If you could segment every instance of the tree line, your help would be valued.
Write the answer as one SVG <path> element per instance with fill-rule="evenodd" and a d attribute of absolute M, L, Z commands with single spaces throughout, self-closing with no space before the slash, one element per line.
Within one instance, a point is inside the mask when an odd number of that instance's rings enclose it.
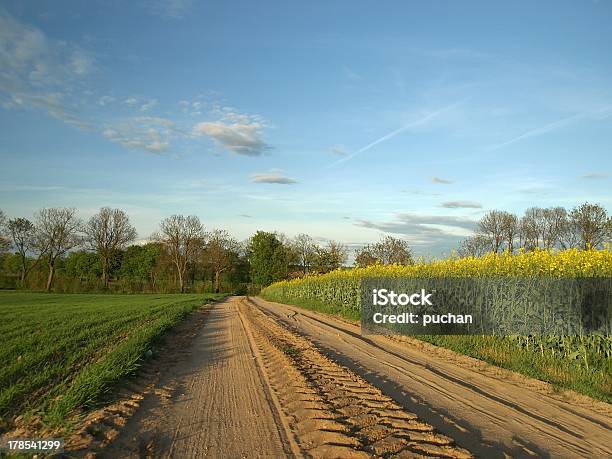
<path fill-rule="evenodd" d="M 32 220 L 23 217 L 9 218 L 0 210 L 0 287 L 15 287 L 65 291 L 104 290 L 136 292 L 141 291 L 161 292 L 176 291 L 244 291 L 251 285 L 262 286 L 281 279 L 313 273 L 325 273 L 343 266 L 347 261 L 348 249 L 334 240 L 322 245 L 303 233 L 292 239 L 278 233 L 259 231 L 246 241 L 240 242 L 232 237 L 227 231 L 218 229 L 207 231 L 197 216 L 173 215 L 162 220 L 157 231 L 141 244 L 136 243 L 137 233 L 124 210 L 105 207 L 86 221 L 80 219 L 75 208 L 51 208 L 38 210 Z M 56 286 L 59 274 L 61 286 Z"/>
<path fill-rule="evenodd" d="M 519 250 L 550 249 L 562 249 L 577 248 L 586 250 L 590 248 L 599 249 L 612 240 L 612 219 L 603 206 L 586 202 L 568 211 L 563 207 L 551 207 L 547 208 L 531 207 L 520 217 L 513 213 L 497 210 L 488 211 L 480 220 L 474 235 L 462 241 L 459 250 L 459 256 L 481 256 L 488 252 L 500 253 L 505 251 L 513 253 Z"/>
<path fill-rule="evenodd" d="M 27 288 L 50 291 L 193 292 L 222 291 L 245 292 L 252 287 L 257 288 L 282 279 L 329 272 L 346 265 L 349 252 L 346 246 L 335 241 L 320 243 L 305 233 L 290 239 L 280 233 L 259 231 L 247 240 L 240 242 L 221 229 L 206 230 L 197 216 L 173 215 L 162 220 L 157 231 L 142 243 L 136 243 L 137 233 L 124 210 L 105 207 L 84 222 L 73 208 L 48 208 L 37 211 L 33 220 L 24 217 L 8 218 L 0 209 L 0 288 Z M 515 252 L 519 250 L 580 248 L 602 248 L 612 237 L 612 220 L 602 205 L 585 203 L 568 211 L 562 207 L 528 208 L 521 217 L 506 211 L 494 210 L 487 212 L 479 221 L 474 235 L 461 242 L 458 251 L 458 256 L 481 256 L 486 253 Z M 365 245 L 356 251 L 354 265 L 360 267 L 376 264 L 414 264 L 413 252 L 406 240 L 385 235 L 379 242 Z"/>

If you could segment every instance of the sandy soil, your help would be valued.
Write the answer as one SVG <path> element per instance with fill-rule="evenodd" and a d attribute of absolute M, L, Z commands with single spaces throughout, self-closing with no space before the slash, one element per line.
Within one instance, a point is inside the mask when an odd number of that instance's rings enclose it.
<path fill-rule="evenodd" d="M 430 425 L 479 457 L 493 458 L 500 457 L 612 457 L 612 407 L 608 404 L 592 400 L 569 391 L 556 392 L 548 385 L 415 340 L 400 340 L 379 336 L 362 337 L 358 325 L 298 308 L 267 302 L 256 298 L 250 300 L 263 312 L 293 332 L 309 338 L 322 353 L 366 380 L 389 396 L 406 411 L 417 415 L 420 420 Z"/>
<path fill-rule="evenodd" d="M 244 457 L 381 458 L 434 457 L 458 458 L 483 457 L 612 457 L 611 406 L 570 392 L 554 392 L 545 384 L 415 340 L 361 336 L 357 324 L 292 307 L 244 297 L 234 297 L 202 308 L 172 331 L 165 344 L 143 368 L 140 375 L 123 388 L 114 403 L 89 415 L 67 445 L 71 457 L 237 458 Z"/>
<path fill-rule="evenodd" d="M 291 454 L 291 445 L 275 407 L 245 329 L 237 309 L 238 300 L 234 298 L 213 305 L 204 324 L 192 343 L 187 355 L 161 377 L 160 385 L 171 389 L 165 401 L 155 397 L 145 397 L 135 415 L 130 418 L 117 437 L 101 454 L 107 457 L 165 457 L 188 458 L 196 457 L 231 458 L 254 457 L 283 457 Z"/>
<path fill-rule="evenodd" d="M 130 410 L 116 409 L 127 404 L 124 400 L 91 416 L 95 420 L 82 435 L 77 455 L 95 457 L 165 457 L 182 458 L 213 457 L 218 458 L 263 457 L 362 458 L 375 457 L 430 457 L 469 458 L 474 456 L 468 451 L 457 446 L 452 438 L 442 434 L 361 377 L 322 354 L 310 340 L 293 332 L 243 297 L 235 297 L 213 305 L 199 317 L 197 326 L 185 324 L 176 348 L 169 344 L 157 366 L 160 377 L 139 395 L 137 382 L 129 401 Z M 99 439 L 95 444 L 86 442 L 92 436 Z M 193 333 L 191 341 L 183 338 Z M 172 365 L 167 361 L 176 358 Z"/>

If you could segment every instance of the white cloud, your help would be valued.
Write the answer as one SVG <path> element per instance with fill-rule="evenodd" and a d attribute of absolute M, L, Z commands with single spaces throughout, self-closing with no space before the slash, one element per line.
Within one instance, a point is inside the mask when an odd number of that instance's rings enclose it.
<path fill-rule="evenodd" d="M 77 117 L 75 108 L 76 103 L 71 94 L 75 84 L 88 74 L 94 66 L 93 58 L 83 50 L 72 44 L 50 39 L 38 28 L 21 22 L 0 7 L 0 81 L 0 102 L 4 108 L 31 108 L 43 110 L 55 117 L 79 127 L 89 127 L 87 123 Z"/>
<path fill-rule="evenodd" d="M 591 180 L 607 179 L 606 178 L 610 177 L 610 174 L 604 173 L 599 173 L 595 172 L 593 173 L 589 173 L 581 176 L 581 178 Z"/>
<path fill-rule="evenodd" d="M 354 225 L 361 227 L 375 229 L 387 233 L 403 235 L 412 244 L 421 246 L 440 247 L 449 248 L 455 246 L 459 241 L 467 236 L 476 228 L 477 222 L 467 218 L 455 216 L 426 215 L 407 213 L 398 213 L 395 220 L 389 221 L 377 222 L 369 220 L 356 219 Z"/>
<path fill-rule="evenodd" d="M 162 118 L 150 117 L 135 117 L 106 127 L 102 133 L 106 138 L 127 148 L 131 149 L 144 151 L 149 153 L 160 154 L 166 152 L 170 149 L 170 141 L 176 134 L 176 129 L 174 123 L 170 120 Z"/>
<path fill-rule="evenodd" d="M 433 183 L 442 184 L 449 184 L 453 183 L 453 181 L 435 176 L 430 179 Z"/>
<path fill-rule="evenodd" d="M 70 62 L 71 67 L 74 73 L 80 76 L 84 76 L 91 72 L 93 65 L 93 59 L 82 51 L 77 49 L 72 55 Z"/>
<path fill-rule="evenodd" d="M 158 102 L 156 99 L 150 99 L 141 105 L 140 110 L 141 111 L 147 111 L 157 106 Z"/>
<path fill-rule="evenodd" d="M 329 151 L 333 154 L 341 156 L 345 156 L 349 154 L 349 153 L 344 145 L 334 145 L 329 148 Z"/>
<path fill-rule="evenodd" d="M 251 176 L 253 182 L 257 183 L 280 184 L 285 185 L 289 185 L 299 183 L 294 179 L 289 177 L 281 173 L 277 170 L 273 170 L 265 173 L 256 173 Z"/>
<path fill-rule="evenodd" d="M 139 102 L 137 98 L 133 96 L 126 98 L 125 101 L 124 100 L 125 104 L 131 107 L 135 106 Z"/>
<path fill-rule="evenodd" d="M 180 19 L 184 17 L 191 8 L 193 1 L 191 0 L 152 0 L 147 2 L 147 7 L 152 14 L 168 19 Z"/>
<path fill-rule="evenodd" d="M 115 100 L 115 98 L 111 96 L 106 95 L 101 97 L 98 100 L 98 104 L 101 106 L 105 106 L 114 102 Z"/>
<path fill-rule="evenodd" d="M 201 122 L 195 125 L 192 132 L 196 136 L 203 136 L 211 138 L 218 145 L 237 154 L 249 156 L 257 156 L 262 155 L 265 151 L 270 149 L 270 146 L 263 140 L 262 131 L 265 126 L 263 119 L 256 115 L 248 115 L 239 113 L 234 109 L 230 107 L 217 107 L 211 112 L 219 118 L 217 121 L 211 121 Z"/>
<path fill-rule="evenodd" d="M 440 204 L 440 207 L 447 208 L 455 209 L 458 208 L 476 208 L 474 209 L 482 208 L 481 204 L 477 202 L 471 201 L 457 200 L 459 201 L 450 201 L 444 202 Z"/>

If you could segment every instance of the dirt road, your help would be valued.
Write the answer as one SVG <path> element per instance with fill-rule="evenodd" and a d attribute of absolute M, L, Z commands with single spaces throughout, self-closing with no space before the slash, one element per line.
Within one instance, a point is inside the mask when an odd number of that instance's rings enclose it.
<path fill-rule="evenodd" d="M 193 328 L 193 339 L 181 342 L 181 349 L 167 349 L 166 356 L 176 357 L 172 365 L 157 367 L 161 374 L 153 389 L 141 396 L 127 419 L 113 421 L 116 428 L 98 452 L 102 457 L 217 457 L 228 458 L 251 457 L 445 457 L 449 458 L 488 457 L 611 457 L 610 405 L 581 400 L 566 403 L 548 395 L 535 383 L 525 387 L 525 378 L 516 380 L 464 360 L 458 363 L 447 354 L 381 337 L 372 339 L 361 337 L 358 327 L 338 319 L 260 300 L 234 297 L 212 306 Z"/>
<path fill-rule="evenodd" d="M 612 406 L 573 394 L 555 394 L 547 385 L 420 342 L 402 343 L 384 336 L 361 337 L 358 326 L 324 315 L 289 306 L 253 299 L 254 303 L 266 314 L 298 333 L 308 337 L 325 353 L 392 397 L 400 405 L 480 457 L 612 457 Z"/>

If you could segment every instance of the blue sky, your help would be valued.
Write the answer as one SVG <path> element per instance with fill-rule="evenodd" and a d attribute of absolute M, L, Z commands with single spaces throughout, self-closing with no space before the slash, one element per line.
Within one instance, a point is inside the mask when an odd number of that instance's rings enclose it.
<path fill-rule="evenodd" d="M 321 240 L 334 239 L 354 246 L 375 240 L 385 233 L 407 238 L 417 254 L 444 255 L 467 235 L 484 212 L 494 208 L 520 213 L 530 206 L 573 206 L 588 200 L 611 208 L 610 184 L 612 169 L 612 1 L 489 2 L 411 1 L 258 2 L 162 0 L 125 2 L 77 1 L 0 1 L 0 207 L 11 216 L 30 216 L 40 207 L 67 206 L 79 208 L 84 219 L 105 205 L 126 209 L 143 239 L 155 230 L 160 219 L 174 213 L 197 214 L 208 228 L 225 228 L 241 240 L 259 229 L 281 231 L 291 237 L 303 231 Z"/>

